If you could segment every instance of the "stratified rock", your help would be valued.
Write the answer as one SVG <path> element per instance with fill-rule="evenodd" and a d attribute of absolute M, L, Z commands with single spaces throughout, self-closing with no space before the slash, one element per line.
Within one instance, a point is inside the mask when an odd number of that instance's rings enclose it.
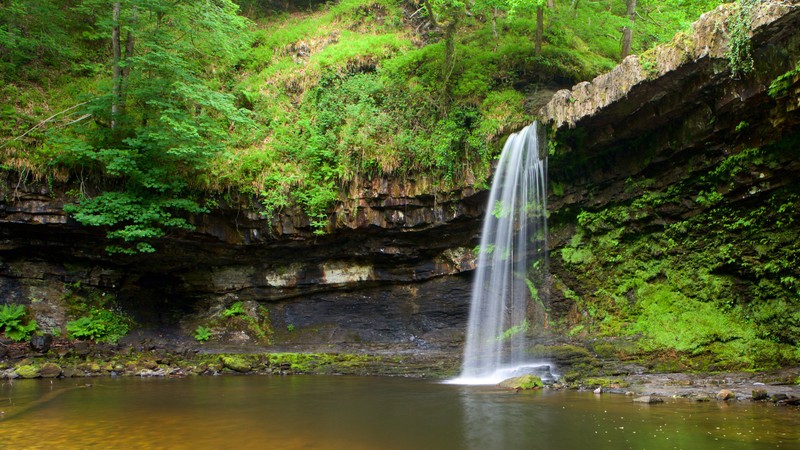
<path fill-rule="evenodd" d="M 49 350 L 53 340 L 53 337 L 50 335 L 36 335 L 31 337 L 30 341 L 30 345 L 31 349 L 40 353 L 45 353 Z"/>
<path fill-rule="evenodd" d="M 716 395 L 717 400 L 723 401 L 734 400 L 736 397 L 733 391 L 732 391 L 728 389 L 721 389 Z"/>
<path fill-rule="evenodd" d="M 42 378 L 56 378 L 62 374 L 62 368 L 58 365 L 54 363 L 46 363 L 41 366 L 39 371 Z"/>
<path fill-rule="evenodd" d="M 654 404 L 663 403 L 664 401 L 661 397 L 650 395 L 645 395 L 643 396 L 637 397 L 633 399 L 633 402 L 638 403 L 650 404 Z"/>
<path fill-rule="evenodd" d="M 518 390 L 527 390 L 540 389 L 544 386 L 541 378 L 529 374 L 516 377 L 510 378 L 499 383 L 498 386 L 509 389 Z"/>

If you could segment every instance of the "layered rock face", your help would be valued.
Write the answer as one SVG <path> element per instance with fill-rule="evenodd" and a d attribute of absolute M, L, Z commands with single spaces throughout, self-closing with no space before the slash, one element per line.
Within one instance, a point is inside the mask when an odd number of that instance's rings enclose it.
<path fill-rule="evenodd" d="M 353 348 L 392 349 L 456 349 L 461 344 L 467 319 L 471 276 L 475 263 L 472 249 L 477 243 L 488 192 L 468 188 L 438 193 L 424 180 L 375 180 L 356 189 L 334 212 L 327 235 L 314 236 L 307 218 L 294 210 L 267 219 L 247 202 L 222 204 L 214 213 L 193 218 L 196 230 L 166 237 L 154 255 L 107 256 L 103 231 L 79 226 L 63 212 L 64 195 L 59 189 L 9 178 L 0 182 L 0 297 L 3 303 L 29 304 L 43 330 L 61 333 L 74 295 L 110 297 L 140 324 L 134 337 L 173 336 L 190 341 L 196 325 L 210 323 L 235 302 L 263 305 L 271 329 L 268 339 L 246 330 L 219 336 L 224 344 L 322 349 Z M 774 79 L 794 68 L 800 56 L 800 12 L 796 2 L 762 2 L 753 21 L 752 52 L 754 72 L 732 78 L 725 55 L 729 39 L 724 26 L 729 8 L 706 14 L 694 27 L 694 33 L 644 55 L 629 57 L 615 71 L 557 94 L 540 114 L 557 132 L 558 146 L 550 162 L 551 193 L 548 201 L 553 224 L 552 251 L 566 245 L 573 233 L 576 213 L 631 202 L 642 190 L 627 188 L 630 180 L 649 179 L 651 189 L 664 188 L 710 170 L 743 145 L 763 145 L 797 133 L 798 77 L 794 76 L 779 96 L 766 94 Z M 724 193 L 729 202 L 744 201 L 753 188 L 762 193 L 796 182 L 799 162 L 788 158 L 778 167 L 739 174 L 736 183 Z M 575 303 L 555 285 L 543 291 L 551 319 L 563 318 L 575 313 Z M 651 222 L 636 224 L 642 228 L 699 213 L 702 208 L 688 199 L 683 203 L 664 206 Z M 576 282 L 571 269 L 554 258 L 553 269 L 563 282 Z"/>
<path fill-rule="evenodd" d="M 274 334 L 270 340 L 259 340 L 245 332 L 228 338 L 236 343 L 301 345 L 389 345 L 413 348 L 448 347 L 461 341 L 469 300 L 469 273 L 475 265 L 472 248 L 476 243 L 486 193 L 467 190 L 434 194 L 420 191 L 414 183 L 385 181 L 363 188 L 351 209 L 341 204 L 336 213 L 338 229 L 326 236 L 313 236 L 306 217 L 290 213 L 269 219 L 255 211 L 229 206 L 195 219 L 196 231 L 166 238 L 155 255 L 107 256 L 102 231 L 79 226 L 64 214 L 60 194 L 41 187 L 5 182 L 0 210 L 0 292 L 5 302 L 27 304 L 35 311 L 40 325 L 57 332 L 64 324 L 70 295 L 77 291 L 112 296 L 138 323 L 160 334 L 191 335 L 195 327 L 235 302 L 257 302 L 265 306 Z"/>

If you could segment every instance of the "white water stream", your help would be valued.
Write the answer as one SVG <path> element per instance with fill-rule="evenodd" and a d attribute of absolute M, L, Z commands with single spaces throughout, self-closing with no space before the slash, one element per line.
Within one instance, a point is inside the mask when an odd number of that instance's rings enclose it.
<path fill-rule="evenodd" d="M 461 375 L 450 382 L 460 384 L 493 384 L 526 370 L 519 368 L 539 365 L 526 357 L 526 334 L 531 325 L 532 301 L 538 301 L 538 288 L 531 279 L 532 272 L 545 273 L 547 224 L 546 219 L 546 182 L 547 164 L 546 155 L 540 152 L 544 142 L 539 142 L 538 125 L 534 123 L 509 137 L 502 152 L 494 178 L 483 226 L 476 274 L 473 288 L 463 365 Z"/>

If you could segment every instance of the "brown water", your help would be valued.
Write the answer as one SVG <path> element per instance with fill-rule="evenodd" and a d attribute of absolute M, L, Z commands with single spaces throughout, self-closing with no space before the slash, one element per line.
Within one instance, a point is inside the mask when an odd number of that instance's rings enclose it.
<path fill-rule="evenodd" d="M 120 378 L 4 381 L 0 395 L 0 448 L 63 448 L 272 449 L 649 449 L 749 449 L 772 448 L 800 449 L 800 410 L 759 403 L 698 403 L 681 399 L 653 406 L 632 403 L 628 396 L 569 392 L 516 393 L 485 387 L 444 385 L 422 380 L 386 378 L 295 376 L 291 377 L 228 377 L 173 379 Z"/>

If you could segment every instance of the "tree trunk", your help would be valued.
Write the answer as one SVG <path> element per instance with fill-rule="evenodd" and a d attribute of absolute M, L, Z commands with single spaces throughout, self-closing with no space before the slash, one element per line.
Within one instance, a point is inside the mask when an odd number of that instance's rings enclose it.
<path fill-rule="evenodd" d="M 424 4 L 428 13 L 431 23 L 433 27 L 438 28 L 439 26 L 437 21 L 435 15 L 433 8 L 429 1 L 430 0 L 424 0 Z"/>
<path fill-rule="evenodd" d="M 115 1 L 112 7 L 112 94 L 111 117 L 110 125 L 112 130 L 116 129 L 120 106 L 121 77 L 122 78 L 120 63 L 121 54 L 120 39 L 120 30 L 119 21 L 121 6 L 121 2 Z"/>
<path fill-rule="evenodd" d="M 536 11 L 536 21 L 537 21 L 535 37 L 535 54 L 540 56 L 543 37 L 543 28 L 544 20 L 543 22 L 544 8 L 542 5 L 538 5 Z"/>
<path fill-rule="evenodd" d="M 134 53 L 135 39 L 133 28 L 137 20 L 137 9 L 135 5 L 132 8 L 132 14 L 130 22 L 131 25 L 128 29 L 126 37 L 124 60 L 125 64 L 121 64 L 119 98 L 119 114 L 124 116 L 126 108 L 127 80 L 131 71 L 130 60 Z"/>
<path fill-rule="evenodd" d="M 632 29 L 635 19 L 635 12 L 636 0 L 627 0 L 627 15 L 630 22 L 629 26 L 624 27 L 623 30 L 621 52 L 621 59 L 624 59 L 630 54 L 632 41 Z"/>
<path fill-rule="evenodd" d="M 455 36 L 459 18 L 456 13 L 445 27 L 445 58 L 442 70 L 442 102 L 444 106 L 443 111 L 446 111 L 450 103 L 450 85 L 449 81 L 455 66 Z"/>

